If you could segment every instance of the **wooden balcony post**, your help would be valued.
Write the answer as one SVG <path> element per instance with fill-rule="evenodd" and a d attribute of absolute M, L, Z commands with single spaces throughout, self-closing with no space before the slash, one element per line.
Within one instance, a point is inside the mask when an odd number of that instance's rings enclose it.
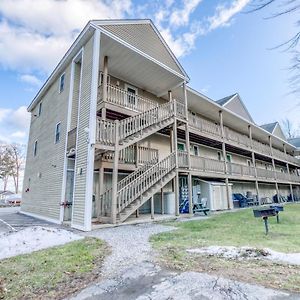
<path fill-rule="evenodd" d="M 270 135 L 269 138 L 269 142 L 271 155 L 272 161 L 273 172 L 274 176 L 275 182 L 276 191 L 278 199 L 279 199 L 279 190 L 277 181 L 277 177 L 275 163 L 273 154 L 272 139 Z"/>
<path fill-rule="evenodd" d="M 164 210 L 164 197 L 163 186 L 161 189 L 160 201 L 161 199 L 161 214 L 163 215 L 165 213 Z"/>
<path fill-rule="evenodd" d="M 290 192 L 292 200 L 292 202 L 296 202 L 295 201 L 293 193 L 293 189 L 292 184 L 289 185 L 290 188 Z"/>
<path fill-rule="evenodd" d="M 135 145 L 134 149 L 135 151 L 135 166 L 138 167 L 140 158 L 139 155 L 139 148 L 138 141 Z"/>
<path fill-rule="evenodd" d="M 107 85 L 108 69 L 108 57 L 106 56 L 104 57 L 103 66 L 103 71 L 102 88 L 102 101 L 105 102 L 107 101 Z"/>
<path fill-rule="evenodd" d="M 259 205 L 261 205 L 261 200 L 259 196 L 259 190 L 258 179 L 256 164 L 254 149 L 253 143 L 252 132 L 252 128 L 250 124 L 248 127 L 250 142 L 251 146 L 251 150 L 252 164 L 254 169 L 255 179 L 255 185 L 257 196 L 257 200 L 258 198 Z"/>
<path fill-rule="evenodd" d="M 179 176 L 178 171 L 176 171 L 176 175 L 174 179 L 174 183 L 175 195 L 175 215 L 178 216 L 179 216 Z"/>
<path fill-rule="evenodd" d="M 101 154 L 100 160 L 99 175 L 99 206 L 99 207 L 97 211 L 98 212 L 98 216 L 100 216 L 103 212 L 101 211 L 100 194 L 101 196 L 104 192 L 104 174 L 103 159 Z"/>
<path fill-rule="evenodd" d="M 193 207 L 192 188 L 192 184 L 191 165 L 190 141 L 189 132 L 188 113 L 188 105 L 186 88 L 186 84 L 184 82 L 183 87 L 183 95 L 185 107 L 185 111 L 186 117 L 185 115 L 186 120 L 185 127 L 185 133 L 186 149 L 187 155 L 188 171 L 189 169 L 188 176 L 188 189 L 189 209 L 189 214 L 193 214 Z"/>
<path fill-rule="evenodd" d="M 224 162 L 225 177 L 226 191 L 227 201 L 228 209 L 230 209 L 230 206 L 231 196 L 229 192 L 229 187 L 228 168 L 226 151 L 225 136 L 223 120 L 223 114 L 221 110 L 219 112 L 219 117 L 221 133 L 222 143 L 222 151 Z"/>
<path fill-rule="evenodd" d="M 151 206 L 151 219 L 154 219 L 154 196 L 152 196 L 151 199 L 151 204 L 150 202 Z"/>
<path fill-rule="evenodd" d="M 119 126 L 119 122 L 120 121 L 116 120 L 115 133 L 115 146 L 114 155 L 113 166 L 112 185 L 112 194 L 111 213 L 112 223 L 115 224 L 116 222 L 117 202 L 117 193 L 118 173 L 119 153 L 119 136 L 118 132 Z"/>

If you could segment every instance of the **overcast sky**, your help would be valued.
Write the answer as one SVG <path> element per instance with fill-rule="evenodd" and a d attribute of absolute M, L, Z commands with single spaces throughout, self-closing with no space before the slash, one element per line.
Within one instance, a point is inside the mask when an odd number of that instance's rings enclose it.
<path fill-rule="evenodd" d="M 36 93 L 80 31 L 90 19 L 151 18 L 191 78 L 190 85 L 215 100 L 238 92 L 256 123 L 260 124 L 282 119 L 286 117 L 290 118 L 295 124 L 299 125 L 300 102 L 297 96 L 289 93 L 288 76 L 287 68 L 290 62 L 290 54 L 275 50 L 267 50 L 290 38 L 295 32 L 295 19 L 288 15 L 280 18 L 265 20 L 277 7 L 272 6 L 260 12 L 248 14 L 243 13 L 249 9 L 250 0 L 191 0 L 175 1 L 169 0 L 151 1 L 117 0 L 113 1 L 95 0 L 67 0 L 63 1 L 47 0 L 0 0 L 0 141 L 27 143 L 29 117 L 26 108 Z"/>

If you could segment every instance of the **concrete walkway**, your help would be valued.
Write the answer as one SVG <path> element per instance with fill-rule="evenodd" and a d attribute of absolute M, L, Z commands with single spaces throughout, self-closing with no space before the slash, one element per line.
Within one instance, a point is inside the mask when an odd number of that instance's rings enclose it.
<path fill-rule="evenodd" d="M 70 299 L 77 300 L 90 299 L 113 300 L 131 300 L 135 299 L 140 300 L 172 300 L 170 299 L 179 300 L 212 299 L 216 300 L 235 299 L 255 300 L 268 299 L 300 299 L 300 296 L 265 288 L 261 286 L 253 285 L 226 279 L 202 273 L 192 272 L 173 272 L 163 269 L 155 263 L 155 254 L 149 242 L 150 235 L 166 231 L 173 230 L 174 228 L 152 223 L 148 224 L 132 225 L 104 229 L 95 231 L 85 235 L 97 237 L 106 241 L 112 246 L 112 254 L 106 260 L 102 271 L 104 280 L 92 284 Z"/>

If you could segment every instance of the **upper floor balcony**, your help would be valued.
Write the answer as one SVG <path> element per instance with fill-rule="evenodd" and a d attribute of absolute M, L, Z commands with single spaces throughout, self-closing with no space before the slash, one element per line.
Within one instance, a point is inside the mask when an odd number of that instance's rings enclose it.
<path fill-rule="evenodd" d="M 282 172 L 266 169 L 235 163 L 229 162 L 225 162 L 221 160 L 213 159 L 206 157 L 192 155 L 190 156 L 191 164 L 191 170 L 198 174 L 202 176 L 208 177 L 225 178 L 227 175 L 229 178 L 236 179 L 253 180 L 257 179 L 259 181 L 275 182 L 276 181 L 280 183 L 296 183 L 300 184 L 300 176 L 296 174 L 292 173 Z M 179 168 L 188 168 L 188 156 L 187 152 L 179 151 L 178 154 L 178 162 Z"/>
<path fill-rule="evenodd" d="M 225 142 L 234 146 L 256 152 L 261 155 L 273 156 L 275 159 L 289 163 L 293 164 L 300 165 L 300 160 L 294 157 L 289 154 L 272 147 L 272 151 L 270 145 L 261 142 L 254 139 L 251 140 L 247 135 L 238 132 L 224 125 L 224 138 Z M 193 128 L 200 131 L 209 137 L 213 139 L 218 139 L 220 142 L 222 139 L 222 135 L 221 126 L 217 123 L 212 122 L 190 112 L 189 113 L 189 125 Z"/>

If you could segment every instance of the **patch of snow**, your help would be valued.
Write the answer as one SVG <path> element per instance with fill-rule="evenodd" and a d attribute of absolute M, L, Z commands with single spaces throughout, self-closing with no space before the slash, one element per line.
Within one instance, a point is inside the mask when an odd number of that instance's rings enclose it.
<path fill-rule="evenodd" d="M 191 249 L 187 249 L 187 252 L 191 253 L 208 255 L 211 256 L 217 256 L 222 257 L 228 259 L 267 259 L 276 262 L 283 262 L 294 265 L 300 265 L 300 253 L 284 253 L 271 250 L 267 248 L 261 249 L 250 247 L 245 247 L 223 246 L 211 246 L 207 247 L 197 248 Z"/>
<path fill-rule="evenodd" d="M 6 258 L 11 257 L 22 254 L 31 253 L 31 252 L 51 247 L 64 244 L 76 240 L 83 239 L 83 237 L 63 229 L 42 227 L 37 226 L 26 228 L 17 232 L 3 234 L 0 238 L 0 260 Z"/>

